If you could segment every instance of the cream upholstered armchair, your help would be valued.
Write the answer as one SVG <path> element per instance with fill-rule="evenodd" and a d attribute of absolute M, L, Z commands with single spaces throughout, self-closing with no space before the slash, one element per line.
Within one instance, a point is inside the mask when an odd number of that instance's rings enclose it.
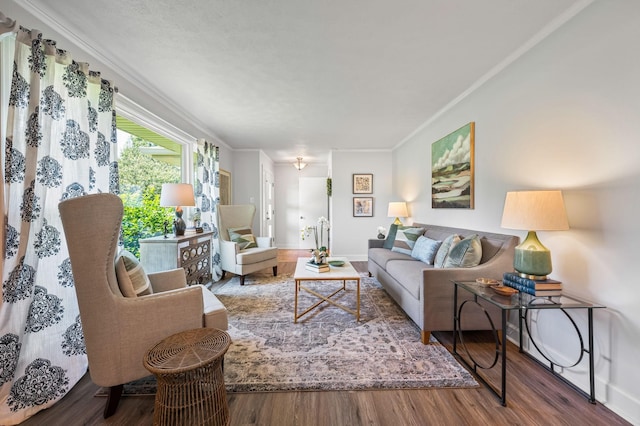
<path fill-rule="evenodd" d="M 272 240 L 268 237 L 255 237 L 252 230 L 252 225 L 256 209 L 255 205 L 217 205 L 217 212 L 219 232 L 221 264 L 222 270 L 236 274 L 240 276 L 240 284 L 244 285 L 245 275 L 270 267 L 273 267 L 273 275 L 277 277 L 277 248 L 272 246 Z"/>
<path fill-rule="evenodd" d="M 111 194 L 94 194 L 66 200 L 60 203 L 59 208 L 69 252 L 92 381 L 97 385 L 111 388 L 104 411 L 105 418 L 115 413 L 125 383 L 151 375 L 143 366 L 143 357 L 147 350 L 164 338 L 181 331 L 203 327 L 227 329 L 227 311 L 215 296 L 202 285 L 187 287 L 184 269 L 146 274 L 131 256 L 121 256 L 117 251 L 124 206 L 118 196 Z"/>

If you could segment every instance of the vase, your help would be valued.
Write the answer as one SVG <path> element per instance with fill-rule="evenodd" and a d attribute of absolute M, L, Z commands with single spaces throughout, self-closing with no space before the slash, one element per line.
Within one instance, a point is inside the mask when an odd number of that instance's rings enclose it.
<path fill-rule="evenodd" d="M 381 233 L 380 232 L 377 236 L 378 239 L 385 239 L 385 235 Z"/>

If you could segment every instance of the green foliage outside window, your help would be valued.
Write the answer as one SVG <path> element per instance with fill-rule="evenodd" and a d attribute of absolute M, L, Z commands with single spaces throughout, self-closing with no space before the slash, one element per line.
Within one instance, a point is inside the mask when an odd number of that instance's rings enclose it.
<path fill-rule="evenodd" d="M 135 136 L 131 136 L 130 143 L 121 153 L 119 163 L 121 198 L 124 205 L 124 215 L 122 225 L 124 248 L 139 257 L 139 239 L 163 234 L 165 221 L 170 231 L 174 215 L 174 209 L 159 206 L 161 187 L 163 183 L 175 183 L 180 181 L 180 167 L 155 159 L 150 155 L 143 152 L 144 148 L 152 148 L 156 145 Z"/>

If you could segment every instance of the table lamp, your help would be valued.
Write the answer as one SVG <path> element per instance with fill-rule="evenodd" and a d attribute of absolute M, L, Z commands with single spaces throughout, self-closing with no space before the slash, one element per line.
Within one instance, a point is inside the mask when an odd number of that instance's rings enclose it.
<path fill-rule="evenodd" d="M 390 202 L 388 206 L 388 217 L 395 217 L 393 224 L 401 226 L 403 225 L 399 217 L 408 217 L 406 202 Z"/>
<path fill-rule="evenodd" d="M 162 207 L 175 207 L 175 213 L 176 217 L 173 223 L 174 236 L 180 236 L 184 235 L 187 226 L 182 218 L 183 211 L 181 206 L 195 206 L 195 201 L 193 187 L 191 184 L 179 183 L 164 183 L 161 188 L 160 205 Z M 166 224 L 165 226 L 165 239 L 166 237 Z"/>
<path fill-rule="evenodd" d="M 527 230 L 528 234 L 525 240 L 515 248 L 514 269 L 522 276 L 532 279 L 541 280 L 546 279 L 548 274 L 552 272 L 552 267 L 550 251 L 539 240 L 535 231 L 567 230 L 569 227 L 561 191 L 557 190 L 523 191 L 507 192 L 504 207 L 501 226 L 508 229 Z"/>

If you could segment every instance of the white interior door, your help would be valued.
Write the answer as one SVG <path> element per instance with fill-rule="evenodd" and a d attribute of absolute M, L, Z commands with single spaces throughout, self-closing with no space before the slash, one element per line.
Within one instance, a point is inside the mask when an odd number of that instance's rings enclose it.
<path fill-rule="evenodd" d="M 262 231 L 261 235 L 271 237 L 269 238 L 274 238 L 275 233 L 274 229 L 275 217 L 275 213 L 274 186 L 275 186 L 273 174 L 270 172 L 265 170 L 263 173 L 263 197 L 261 217 L 262 217 Z"/>
<path fill-rule="evenodd" d="M 316 226 L 318 219 L 322 216 L 328 218 L 328 198 L 326 192 L 326 178 L 320 177 L 299 177 L 299 229 L 303 229 L 306 226 Z M 308 249 L 315 248 L 315 242 L 313 237 L 304 239 L 299 238 L 299 249 Z"/>

